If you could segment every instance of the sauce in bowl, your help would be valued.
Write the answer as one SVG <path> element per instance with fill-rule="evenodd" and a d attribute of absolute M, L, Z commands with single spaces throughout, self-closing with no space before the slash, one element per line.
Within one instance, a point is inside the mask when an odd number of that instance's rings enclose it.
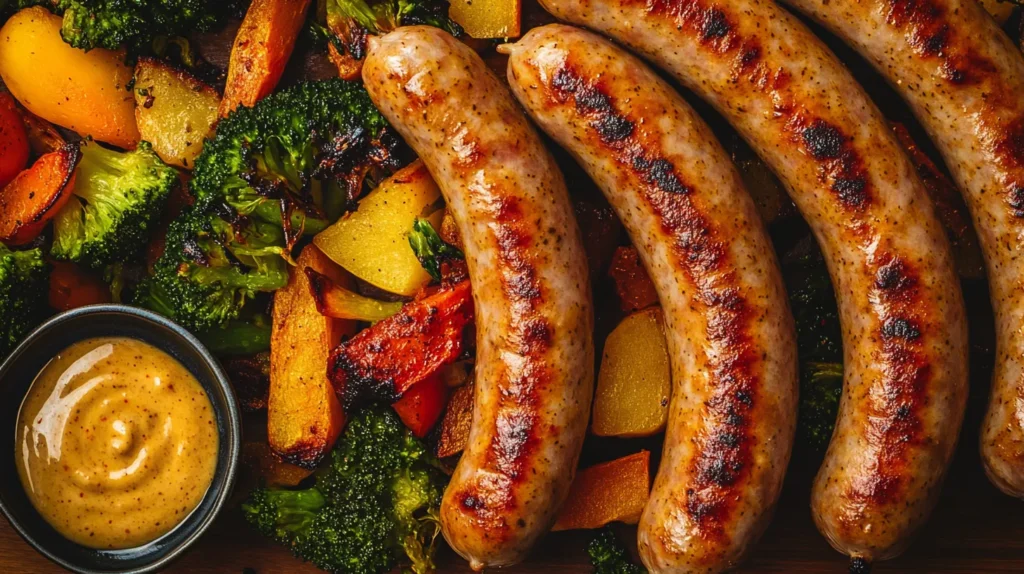
<path fill-rule="evenodd" d="M 213 479 L 218 455 L 218 431 L 212 404 L 197 379 L 173 357 L 144 342 L 126 338 L 94 338 L 75 343 L 54 357 L 36 377 L 21 407 L 16 428 L 16 458 L 21 481 L 35 509 L 63 536 L 86 547 L 105 549 L 121 549 L 141 546 L 172 530 L 201 502 Z"/>

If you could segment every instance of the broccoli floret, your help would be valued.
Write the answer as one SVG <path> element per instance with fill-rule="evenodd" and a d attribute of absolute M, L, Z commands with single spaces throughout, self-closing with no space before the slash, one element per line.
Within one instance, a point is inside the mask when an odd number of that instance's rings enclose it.
<path fill-rule="evenodd" d="M 95 268 L 99 268 L 114 263 L 130 262 L 138 257 L 146 247 L 151 229 L 158 219 L 170 192 L 177 181 L 177 171 L 162 162 L 147 142 L 141 142 L 134 152 L 117 152 L 93 143 L 83 145 L 72 196 L 54 219 L 54 239 L 50 254 L 56 259 L 67 260 Z"/>
<path fill-rule="evenodd" d="M 428 220 L 416 219 L 413 224 L 413 228 L 408 237 L 410 245 L 421 265 L 435 281 L 442 281 L 441 264 L 448 261 L 464 259 L 464 254 L 456 247 L 443 241 Z"/>
<path fill-rule="evenodd" d="M 640 574 L 645 571 L 642 567 L 634 563 L 626 550 L 612 531 L 606 527 L 601 530 L 587 545 L 587 552 L 594 567 L 595 574 Z"/>
<path fill-rule="evenodd" d="M 47 294 L 48 269 L 40 248 L 21 251 L 12 251 L 0 243 L 0 324 L 4 325 L 0 333 L 0 359 L 6 357 L 28 332 L 39 324 L 47 313 L 46 293 Z"/>
<path fill-rule="evenodd" d="M 171 223 L 167 232 L 164 252 L 154 265 L 153 274 L 142 281 L 133 298 L 134 304 L 148 308 L 173 319 L 194 332 L 201 332 L 220 327 L 237 318 L 246 302 L 261 292 L 269 292 L 283 287 L 288 281 L 288 265 L 284 257 L 284 236 L 279 226 L 238 217 L 234 223 L 216 214 L 203 212 L 189 206 Z"/>
<path fill-rule="evenodd" d="M 457 37 L 463 34 L 463 29 L 449 17 L 449 0 L 326 0 L 321 6 L 318 17 L 319 22 L 313 25 L 314 36 L 325 38 L 333 44 L 340 54 L 345 54 L 357 60 L 364 59 L 366 52 L 366 40 L 369 35 L 383 35 L 401 26 L 426 25 L 440 28 Z"/>
<path fill-rule="evenodd" d="M 783 265 L 796 325 L 798 352 L 800 359 L 800 398 L 798 422 L 798 443 L 813 452 L 824 452 L 830 439 L 838 411 L 838 405 L 842 392 L 843 375 L 841 330 L 836 300 L 828 272 L 820 253 L 810 240 L 796 248 L 784 261 Z"/>
<path fill-rule="evenodd" d="M 316 234 L 350 207 L 362 189 L 364 175 L 373 168 L 393 169 L 399 163 L 395 153 L 400 140 L 390 134 L 386 121 L 373 105 L 362 83 L 333 80 L 304 83 L 269 96 L 250 108 L 239 108 L 219 123 L 215 137 L 207 141 L 195 163 L 191 188 L 201 210 L 226 205 L 239 214 L 269 223 L 284 223 L 289 245 L 301 234 Z"/>
<path fill-rule="evenodd" d="M 424 445 L 405 428 L 391 409 L 376 404 L 359 411 L 352 419 L 333 450 L 330 465 L 319 473 L 313 487 L 306 490 L 290 491 L 262 488 L 256 489 L 242 507 L 247 520 L 261 532 L 290 547 L 297 556 L 327 571 L 351 574 L 376 574 L 389 571 L 404 560 L 416 574 L 432 571 L 436 537 L 439 532 L 438 511 L 446 480 Z"/>
<path fill-rule="evenodd" d="M 56 12 L 64 14 L 61 34 L 65 42 L 77 48 L 88 50 L 95 48 L 117 49 L 125 45 L 132 51 L 139 51 L 158 38 L 183 35 L 210 30 L 237 11 L 239 2 L 227 2 L 223 0 L 57 0 L 51 3 Z"/>

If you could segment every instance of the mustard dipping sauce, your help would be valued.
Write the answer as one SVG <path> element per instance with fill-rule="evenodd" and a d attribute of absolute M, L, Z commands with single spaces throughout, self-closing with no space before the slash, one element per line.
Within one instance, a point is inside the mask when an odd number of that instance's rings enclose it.
<path fill-rule="evenodd" d="M 172 530 L 200 503 L 213 480 L 219 446 L 218 431 L 212 404 L 198 381 L 183 365 L 166 353 L 140 340 L 110 337 L 89 339 L 73 344 L 53 358 L 36 377 L 21 407 L 16 428 L 16 459 L 21 482 L 36 510 L 63 536 L 84 546 L 100 549 L 121 549 L 141 546 Z"/>

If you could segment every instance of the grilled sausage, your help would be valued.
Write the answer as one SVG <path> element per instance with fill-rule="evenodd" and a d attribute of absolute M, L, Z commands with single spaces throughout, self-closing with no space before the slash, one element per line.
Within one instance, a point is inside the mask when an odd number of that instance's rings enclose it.
<path fill-rule="evenodd" d="M 474 295 L 477 332 L 476 384 L 474 414 L 468 443 L 442 500 L 441 515 L 443 532 L 450 545 L 476 569 L 510 565 L 522 560 L 535 541 L 550 529 L 572 480 L 586 430 L 593 389 L 592 307 L 586 257 L 562 176 L 549 153 L 507 90 L 472 50 L 436 27 L 406 27 L 371 41 L 362 76 L 374 103 L 423 160 L 440 187 L 462 235 Z"/>
<path fill-rule="evenodd" d="M 1024 266 L 1018 257 L 1020 238 L 1024 232 L 1024 56 L 974 0 L 833 0 L 827 4 L 816 0 L 787 0 L 842 36 L 877 67 L 908 102 L 937 145 L 968 203 L 985 257 L 997 325 L 997 359 L 989 409 L 981 432 L 981 450 L 985 468 L 992 482 L 1008 494 L 1024 498 L 1024 372 Z"/>
<path fill-rule="evenodd" d="M 967 395 L 967 353 L 965 312 L 947 241 L 918 177 L 877 109 L 834 55 L 801 23 L 769 0 L 540 0 L 557 17 L 606 32 L 651 59 L 717 108 L 777 173 L 813 231 L 826 256 L 839 303 L 843 333 L 845 380 L 836 429 L 812 491 L 812 512 L 818 526 L 834 547 L 861 562 L 897 555 L 933 507 L 958 437 Z"/>
<path fill-rule="evenodd" d="M 650 500 L 639 525 L 640 549 L 645 564 L 653 571 L 719 572 L 734 565 L 765 528 L 780 491 L 794 436 L 798 388 L 794 327 L 774 253 L 753 204 L 728 156 L 703 122 L 683 99 L 641 62 L 609 42 L 589 32 L 558 24 L 532 30 L 509 51 L 508 78 L 514 94 L 541 128 L 574 155 L 607 196 L 633 240 L 655 284 L 665 314 L 674 385 L 663 457 Z"/>

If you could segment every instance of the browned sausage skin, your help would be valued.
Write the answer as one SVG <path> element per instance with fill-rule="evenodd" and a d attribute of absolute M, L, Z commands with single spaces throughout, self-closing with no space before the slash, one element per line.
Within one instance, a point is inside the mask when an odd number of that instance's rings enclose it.
<path fill-rule="evenodd" d="M 771 244 L 735 168 L 706 125 L 672 88 L 633 56 L 594 34 L 562 24 L 533 29 L 508 51 L 508 77 L 513 92 L 540 127 L 571 152 L 602 189 L 626 227 L 656 285 L 665 314 L 674 384 L 663 459 L 639 529 L 641 557 L 652 571 L 719 572 L 736 564 L 767 524 L 780 491 L 791 449 L 796 417 L 797 381 L 794 327 Z"/>
<path fill-rule="evenodd" d="M 981 447 L 985 469 L 993 483 L 1008 494 L 1024 498 L 1024 296 L 1024 265 L 1018 257 L 1020 239 L 1024 232 L 1024 56 L 982 8 L 972 0 L 831 0 L 786 0 L 846 39 L 877 67 L 909 103 L 938 146 L 946 162 L 966 197 L 984 250 L 997 326 L 997 359 L 989 409 L 981 432 Z"/>
<path fill-rule="evenodd" d="M 535 541 L 550 529 L 572 480 L 585 434 L 593 389 L 592 306 L 585 253 L 560 171 L 508 91 L 475 52 L 439 29 L 408 26 L 371 41 L 362 74 L 374 103 L 424 161 L 442 191 L 461 232 L 474 293 L 477 331 L 476 387 L 473 419 L 468 443 L 444 495 L 441 510 L 442 531 L 451 546 L 477 570 L 521 562 Z"/>
<path fill-rule="evenodd" d="M 559 18 L 608 33 L 662 67 L 717 108 L 775 170 L 813 230 L 827 258 L 840 306 L 844 343 L 845 382 L 836 429 L 812 493 L 812 511 L 818 527 L 838 550 L 861 560 L 884 559 L 898 554 L 932 509 L 956 443 L 965 405 L 967 385 L 966 323 L 961 295 L 946 240 L 921 184 L 877 109 L 843 66 L 804 25 L 768 0 L 544 0 L 542 4 Z"/>

